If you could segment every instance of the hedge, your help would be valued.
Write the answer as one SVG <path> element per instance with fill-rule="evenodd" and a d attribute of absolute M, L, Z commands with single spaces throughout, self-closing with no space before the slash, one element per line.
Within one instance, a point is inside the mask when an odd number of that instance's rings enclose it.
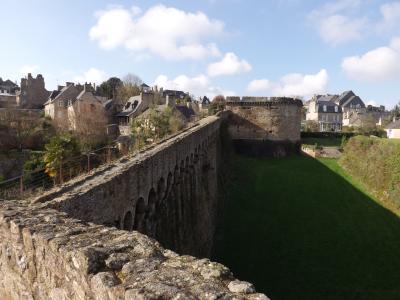
<path fill-rule="evenodd" d="M 356 135 L 356 133 L 352 132 L 301 132 L 301 138 L 342 138 L 344 135 L 347 139 Z"/>
<path fill-rule="evenodd" d="M 395 140 L 385 139 L 373 137 L 357 136 L 348 140 L 344 148 L 343 154 L 340 160 L 340 164 L 353 176 L 360 180 L 364 184 L 382 200 L 388 203 L 397 210 L 400 208 L 400 142 Z"/>

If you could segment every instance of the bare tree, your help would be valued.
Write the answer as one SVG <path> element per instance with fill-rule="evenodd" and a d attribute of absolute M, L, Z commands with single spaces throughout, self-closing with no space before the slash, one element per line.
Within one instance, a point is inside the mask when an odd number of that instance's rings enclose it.
<path fill-rule="evenodd" d="M 132 73 L 129 73 L 123 77 L 123 81 L 122 79 L 124 85 L 140 86 L 143 82 L 142 79 L 138 76 Z"/>
<path fill-rule="evenodd" d="M 124 104 L 128 101 L 130 97 L 138 95 L 140 95 L 141 90 L 140 89 L 140 85 L 144 82 L 137 75 L 130 73 L 128 73 L 123 79 L 123 84 L 118 87 L 117 92 L 117 99 L 120 104 Z"/>

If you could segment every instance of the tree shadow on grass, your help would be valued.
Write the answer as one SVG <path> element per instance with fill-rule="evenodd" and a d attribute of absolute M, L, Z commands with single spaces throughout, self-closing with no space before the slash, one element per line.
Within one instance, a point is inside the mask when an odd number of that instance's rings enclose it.
<path fill-rule="evenodd" d="M 254 283 L 258 291 L 264 292 L 273 299 L 400 299 L 400 219 L 394 214 L 380 205 L 340 175 L 340 169 L 331 161 L 331 168 L 312 158 L 298 156 L 285 159 L 259 159 L 237 156 L 233 164 L 233 178 L 216 242 L 214 259 L 230 267 L 236 277 Z"/>

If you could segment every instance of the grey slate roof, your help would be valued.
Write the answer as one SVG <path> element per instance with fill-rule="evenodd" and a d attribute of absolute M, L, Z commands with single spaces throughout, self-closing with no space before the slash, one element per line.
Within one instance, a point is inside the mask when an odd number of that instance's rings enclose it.
<path fill-rule="evenodd" d="M 358 104 L 360 108 L 365 108 L 365 104 L 364 103 L 359 96 L 351 96 L 351 97 L 341 105 L 344 107 L 357 107 Z"/>
<path fill-rule="evenodd" d="M 329 101 L 333 102 L 339 97 L 336 95 L 319 95 L 317 98 L 318 101 Z"/>
<path fill-rule="evenodd" d="M 318 100 L 317 102 L 318 108 L 318 112 L 321 113 L 342 113 L 342 108 L 333 102 L 331 101 Z M 326 111 L 323 110 L 324 106 L 326 106 Z M 335 111 L 335 107 L 337 107 L 337 111 Z"/>
<path fill-rule="evenodd" d="M 163 94 L 164 97 L 168 95 L 168 96 L 172 96 L 182 99 L 184 99 L 188 94 L 182 91 L 176 90 L 165 90 L 164 89 Z"/>
<path fill-rule="evenodd" d="M 109 110 L 112 106 L 114 102 L 114 99 L 109 99 L 103 103 L 104 108 L 107 110 Z"/>
<path fill-rule="evenodd" d="M 117 117 L 124 117 L 129 116 L 136 112 L 142 102 L 138 97 L 140 96 L 132 96 L 125 105 L 123 111 L 122 111 L 115 116 Z"/>

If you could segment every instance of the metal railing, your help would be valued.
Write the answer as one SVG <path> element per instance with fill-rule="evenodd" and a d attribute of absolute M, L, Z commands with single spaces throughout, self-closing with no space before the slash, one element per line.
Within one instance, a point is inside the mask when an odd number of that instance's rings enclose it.
<path fill-rule="evenodd" d="M 54 187 L 65 183 L 78 176 L 89 173 L 94 169 L 102 165 L 110 163 L 120 158 L 125 154 L 118 150 L 116 143 L 115 142 L 110 145 L 93 150 L 87 153 L 60 162 L 56 169 L 54 176 L 50 176 L 45 168 L 23 173 L 22 175 L 0 182 L 0 199 L 22 199 L 39 194 Z"/>
<path fill-rule="evenodd" d="M 187 126 L 178 132 L 170 135 L 158 140 L 154 140 L 151 144 L 148 144 L 144 147 L 135 151 L 124 150 L 124 146 L 120 151 L 116 141 L 104 147 L 93 150 L 87 153 L 61 162 L 57 168 L 55 176 L 50 176 L 45 168 L 32 171 L 10 179 L 0 182 L 0 200 L 14 200 L 23 199 L 40 195 L 46 191 L 66 183 L 71 180 L 83 174 L 88 174 L 94 169 L 106 164 L 109 164 L 125 156 L 133 156 L 138 153 L 142 153 L 179 135 L 199 125 L 200 118 L 195 118 Z"/>

